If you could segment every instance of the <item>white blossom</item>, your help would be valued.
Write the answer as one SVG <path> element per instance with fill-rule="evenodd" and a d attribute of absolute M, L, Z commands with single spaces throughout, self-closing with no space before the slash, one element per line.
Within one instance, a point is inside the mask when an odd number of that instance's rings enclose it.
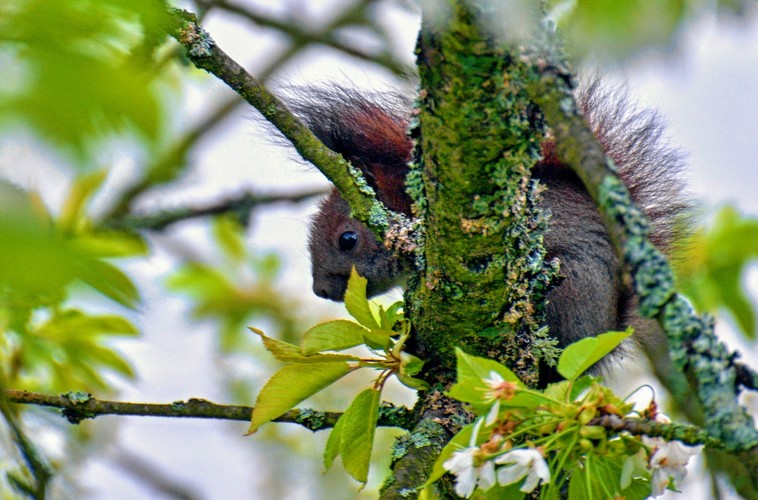
<path fill-rule="evenodd" d="M 672 480 L 676 483 L 683 481 L 687 474 L 686 466 L 690 458 L 700 453 L 703 447 L 702 445 L 694 446 L 687 446 L 678 441 L 673 441 L 667 442 L 660 438 L 650 438 L 643 436 L 643 441 L 648 446 L 652 447 L 653 451 L 649 458 L 648 467 L 653 471 L 652 482 L 652 496 L 659 496 L 663 494 Z"/>
<path fill-rule="evenodd" d="M 538 450 L 530 448 L 525 449 L 514 449 L 496 458 L 495 462 L 499 464 L 511 464 L 510 466 L 501 468 L 497 470 L 497 478 L 500 485 L 505 486 L 516 482 L 525 477 L 527 477 L 520 489 L 523 492 L 528 493 L 534 490 L 540 482 L 546 483 L 550 482 L 550 473 L 549 468 L 542 455 Z"/>
<path fill-rule="evenodd" d="M 486 460 L 477 465 L 478 461 L 482 460 L 482 450 L 475 444 L 483 421 L 480 417 L 473 429 L 471 439 L 468 447 L 454 452 L 448 460 L 443 463 L 443 467 L 456 476 L 455 491 L 458 496 L 466 498 L 470 497 L 478 486 L 485 490 L 490 489 L 495 483 L 495 475 L 494 464 L 492 460 Z"/>
<path fill-rule="evenodd" d="M 487 400 L 496 400 L 495 392 L 501 385 L 505 380 L 500 374 L 493 370 L 489 372 L 489 377 L 483 379 L 483 382 L 491 389 L 484 395 Z"/>

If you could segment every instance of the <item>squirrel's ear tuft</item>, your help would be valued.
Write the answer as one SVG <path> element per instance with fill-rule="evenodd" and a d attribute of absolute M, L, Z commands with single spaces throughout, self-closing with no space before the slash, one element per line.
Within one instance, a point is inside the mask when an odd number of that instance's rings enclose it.
<path fill-rule="evenodd" d="M 377 198 L 394 211 L 411 214 L 411 201 L 405 191 L 405 179 L 412 152 L 413 144 L 407 133 L 412 103 L 397 93 L 364 92 L 338 85 L 327 87 L 300 87 L 287 89 L 284 100 L 326 146 L 342 155 L 363 172 L 368 182 L 377 192 Z"/>

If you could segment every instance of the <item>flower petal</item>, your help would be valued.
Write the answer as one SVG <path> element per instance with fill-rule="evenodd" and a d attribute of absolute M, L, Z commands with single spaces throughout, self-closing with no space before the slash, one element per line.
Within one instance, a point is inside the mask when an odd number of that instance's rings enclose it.
<path fill-rule="evenodd" d="M 490 410 L 487 415 L 485 422 L 486 425 L 489 426 L 495 423 L 499 417 L 500 407 L 500 399 L 496 399 Z"/>
<path fill-rule="evenodd" d="M 484 490 L 488 490 L 495 485 L 495 475 L 494 462 L 491 460 L 487 460 L 479 469 L 479 480 L 478 484 L 480 488 Z"/>
<path fill-rule="evenodd" d="M 528 474 L 528 470 L 525 465 L 515 464 L 508 467 L 503 467 L 497 470 L 497 476 L 498 484 L 505 486 L 515 483 L 524 477 Z"/>

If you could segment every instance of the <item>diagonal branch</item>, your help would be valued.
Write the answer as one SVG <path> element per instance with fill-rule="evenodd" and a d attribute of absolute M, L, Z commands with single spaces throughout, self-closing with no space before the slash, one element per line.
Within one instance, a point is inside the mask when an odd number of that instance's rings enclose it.
<path fill-rule="evenodd" d="M 358 170 L 353 168 L 342 156 L 330 150 L 275 96 L 267 90 L 263 84 L 247 72 L 235 61 L 219 48 L 207 33 L 196 23 L 194 15 L 184 11 L 172 10 L 174 23 L 170 28 L 170 34 L 186 48 L 188 57 L 198 68 L 203 69 L 219 78 L 254 107 L 290 141 L 302 158 L 316 166 L 340 191 L 353 210 L 353 216 L 378 231 L 388 226 L 388 213 L 382 204 L 375 199 L 374 193 Z"/>
<path fill-rule="evenodd" d="M 627 266 L 640 301 L 640 312 L 647 317 L 656 318 L 667 333 L 671 358 L 678 369 L 691 375 L 690 381 L 705 413 L 706 427 L 712 436 L 724 442 L 730 450 L 748 449 L 758 446 L 758 433 L 751 418 L 737 400 L 738 390 L 736 356 L 714 335 L 712 321 L 697 316 L 689 303 L 675 292 L 673 273 L 664 256 L 649 240 L 650 229 L 644 215 L 633 203 L 626 188 L 616 174 L 614 167 L 577 108 L 570 109 L 565 103 L 573 101 L 572 89 L 566 74 L 556 65 L 542 68 L 541 78 L 529 88 L 530 94 L 543 111 L 555 134 L 559 153 L 575 170 L 597 203 L 620 255 Z M 742 365 L 741 372 L 748 370 Z"/>

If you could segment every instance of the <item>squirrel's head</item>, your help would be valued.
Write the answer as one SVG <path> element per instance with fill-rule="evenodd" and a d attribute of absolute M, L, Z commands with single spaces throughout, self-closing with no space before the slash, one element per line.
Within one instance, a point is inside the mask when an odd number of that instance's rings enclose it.
<path fill-rule="evenodd" d="M 351 270 L 354 265 L 359 274 L 368 280 L 367 295 L 372 296 L 382 293 L 404 281 L 405 275 L 402 263 L 389 251 L 365 225 L 351 218 L 348 204 L 334 188 L 329 195 L 322 203 L 319 211 L 312 221 L 309 240 L 309 247 L 312 265 L 313 291 L 318 296 L 336 301 L 343 301 Z"/>
<path fill-rule="evenodd" d="M 406 132 L 410 116 L 410 105 L 398 97 L 382 96 L 389 106 L 379 106 L 372 98 L 338 86 L 332 93 L 315 92 L 316 100 L 295 102 L 295 108 L 317 137 L 332 150 L 341 154 L 363 173 L 367 182 L 377 192 L 377 198 L 391 210 L 411 215 L 411 201 L 405 190 L 405 181 L 413 145 Z M 365 225 L 351 218 L 349 206 L 336 189 L 331 191 L 312 220 L 309 239 L 314 291 L 318 296 L 337 301 L 343 300 L 352 267 L 368 280 L 366 293 L 370 296 L 379 294 L 404 281 L 405 274 L 402 263 L 389 251 Z"/>

